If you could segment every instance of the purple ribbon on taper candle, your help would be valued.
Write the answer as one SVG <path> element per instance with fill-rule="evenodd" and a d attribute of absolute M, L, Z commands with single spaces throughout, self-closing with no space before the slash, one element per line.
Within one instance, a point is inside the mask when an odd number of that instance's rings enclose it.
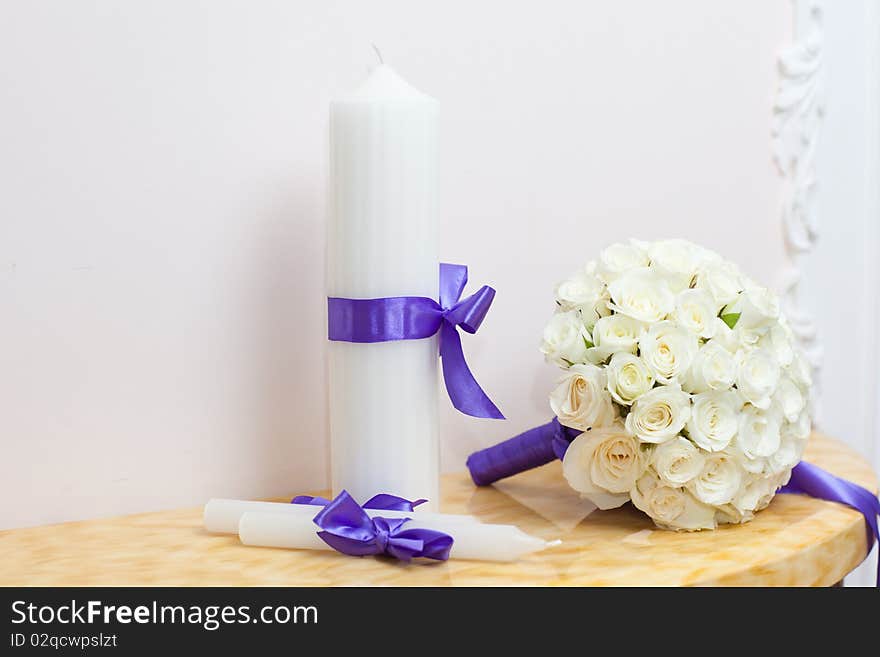
<path fill-rule="evenodd" d="M 291 503 L 323 506 L 313 520 L 321 530 L 316 534 L 332 548 L 347 555 L 358 556 L 385 554 L 406 562 L 419 557 L 443 561 L 447 560 L 454 541 L 450 535 L 438 531 L 421 528 L 406 529 L 406 525 L 411 518 L 399 518 L 371 517 L 365 513 L 364 508 L 411 511 L 413 507 L 427 500 L 412 502 L 392 495 L 382 494 L 375 496 L 361 507 L 347 492 L 343 490 L 332 501 L 321 498 L 299 496 Z M 368 507 L 370 503 L 385 505 Z"/>
<path fill-rule="evenodd" d="M 528 430 L 503 442 L 471 454 L 466 461 L 473 482 L 479 486 L 489 485 L 499 480 L 546 464 L 556 459 L 562 459 L 569 444 L 583 432 L 561 425 L 556 417 L 550 422 Z M 880 529 L 877 524 L 880 513 L 880 500 L 877 495 L 863 487 L 834 475 L 811 463 L 802 461 L 793 468 L 789 483 L 779 489 L 778 493 L 805 494 L 818 499 L 840 503 L 859 511 L 865 518 L 869 553 L 876 541 L 880 541 Z M 880 550 L 878 550 L 878 568 L 876 585 L 880 588 Z"/>
<path fill-rule="evenodd" d="M 390 494 L 381 493 L 374 496 L 361 505 L 362 509 L 383 510 L 393 510 L 407 512 L 413 512 L 415 507 L 427 502 L 427 499 L 420 499 L 412 501 Z M 294 497 L 291 501 L 292 504 L 301 504 L 319 506 L 326 506 L 332 502 L 329 499 L 317 496 L 307 496 L 302 495 Z"/>
<path fill-rule="evenodd" d="M 328 338 L 333 341 L 368 343 L 427 338 L 439 333 L 439 350 L 446 389 L 454 407 L 467 415 L 483 418 L 504 419 L 500 411 L 478 384 L 465 361 L 458 328 L 472 334 L 477 331 L 490 307 L 495 295 L 495 289 L 485 285 L 472 295 L 462 300 L 461 296 L 467 282 L 467 266 L 440 263 L 440 278 L 439 303 L 432 298 L 407 296 L 370 299 L 355 299 L 328 297 Z"/>

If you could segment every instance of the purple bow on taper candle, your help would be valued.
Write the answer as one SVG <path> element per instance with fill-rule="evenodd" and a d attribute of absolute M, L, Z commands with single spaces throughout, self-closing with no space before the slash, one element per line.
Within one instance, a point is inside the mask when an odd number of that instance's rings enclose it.
<path fill-rule="evenodd" d="M 489 485 L 499 480 L 546 464 L 558 458 L 562 461 L 569 444 L 583 432 L 561 425 L 556 417 L 550 422 L 531 429 L 498 444 L 471 454 L 466 461 L 473 482 L 479 486 Z M 869 553 L 875 541 L 880 541 L 880 528 L 877 523 L 880 512 L 880 499 L 870 491 L 858 485 L 836 476 L 813 464 L 801 460 L 792 470 L 789 483 L 779 489 L 779 493 L 805 494 L 820 499 L 844 504 L 860 512 L 865 517 Z M 880 554 L 878 554 L 877 586 L 880 587 Z"/>
<path fill-rule="evenodd" d="M 465 361 L 458 328 L 472 334 L 477 331 L 494 299 L 495 289 L 485 285 L 472 295 L 462 300 L 461 296 L 467 282 L 467 266 L 441 263 L 439 302 L 429 298 L 408 296 L 371 299 L 355 299 L 328 297 L 328 336 L 331 341 L 366 343 L 428 338 L 439 332 L 439 349 L 446 388 L 454 407 L 467 415 L 483 418 L 504 419 L 503 415 L 478 384 Z"/>
<path fill-rule="evenodd" d="M 446 533 L 422 528 L 408 529 L 404 526 L 412 519 L 400 518 L 371 517 L 364 512 L 368 503 L 362 507 L 344 490 L 331 501 L 327 502 L 314 518 L 315 524 L 323 530 L 316 534 L 332 548 L 347 555 L 358 556 L 385 554 L 406 562 L 419 557 L 443 561 L 447 561 L 454 539 Z M 411 502 L 391 495 L 377 495 L 369 501 L 375 503 L 377 498 L 389 498 L 378 501 L 382 504 L 396 504 L 403 501 L 411 507 L 423 501 Z M 323 499 L 301 497 L 310 501 L 300 503 L 322 505 Z M 390 506 L 372 508 L 390 509 Z"/>

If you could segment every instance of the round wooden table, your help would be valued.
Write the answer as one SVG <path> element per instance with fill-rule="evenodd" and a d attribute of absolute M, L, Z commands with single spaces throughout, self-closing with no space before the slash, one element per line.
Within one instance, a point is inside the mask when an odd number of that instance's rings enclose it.
<path fill-rule="evenodd" d="M 475 488 L 466 473 L 444 476 L 442 511 L 474 514 L 486 522 L 511 523 L 546 539 L 562 539 L 562 544 L 514 563 L 491 563 L 461 560 L 405 564 L 384 559 L 347 557 L 331 551 L 303 551 L 241 546 L 236 536 L 210 535 L 202 529 L 201 508 L 177 510 L 0 532 L 0 585 L 266 585 L 289 586 L 368 585 L 444 586 L 449 585 L 554 585 L 577 586 L 628 585 L 832 585 L 843 579 L 866 556 L 867 540 L 863 516 L 841 505 L 797 495 L 780 495 L 750 523 L 696 533 L 676 533 L 656 529 L 648 519 L 629 506 L 606 512 L 594 511 L 566 486 L 558 461 L 487 488 Z M 804 458 L 876 492 L 878 483 L 868 463 L 842 443 L 814 433 Z"/>

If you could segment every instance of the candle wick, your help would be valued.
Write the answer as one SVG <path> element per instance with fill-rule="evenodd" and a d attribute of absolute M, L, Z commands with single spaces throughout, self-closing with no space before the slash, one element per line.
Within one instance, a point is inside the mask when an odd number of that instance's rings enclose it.
<path fill-rule="evenodd" d="M 376 45 L 375 43 L 371 43 L 371 45 L 377 56 L 381 65 L 384 65 L 384 60 L 380 51 Z"/>

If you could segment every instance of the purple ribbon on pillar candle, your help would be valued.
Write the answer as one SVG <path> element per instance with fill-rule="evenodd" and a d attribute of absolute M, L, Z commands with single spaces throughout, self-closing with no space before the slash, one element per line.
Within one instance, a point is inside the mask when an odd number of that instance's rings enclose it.
<path fill-rule="evenodd" d="M 473 482 L 479 486 L 489 485 L 499 480 L 563 458 L 569 444 L 583 432 L 561 425 L 556 417 L 550 422 L 531 429 L 498 444 L 471 454 L 466 461 Z M 801 460 L 793 469 L 789 483 L 781 488 L 778 492 L 804 494 L 820 499 L 844 504 L 860 512 L 865 518 L 869 553 L 875 541 L 880 541 L 878 518 L 880 514 L 880 499 L 872 492 L 858 485 L 836 476 L 813 464 Z M 877 586 L 880 587 L 880 553 L 878 553 L 878 565 Z"/>
<path fill-rule="evenodd" d="M 336 498 L 325 505 L 315 501 L 323 498 L 311 498 L 311 502 L 296 502 L 323 506 L 314 519 L 315 524 L 322 529 L 316 534 L 332 548 L 347 555 L 358 556 L 385 554 L 406 562 L 419 557 L 443 561 L 447 560 L 454 540 L 447 533 L 421 528 L 407 529 L 406 525 L 411 518 L 398 518 L 370 517 L 344 489 Z M 386 499 L 381 503 L 393 503 L 391 499 Z M 395 498 L 387 494 L 386 498 Z"/>
<path fill-rule="evenodd" d="M 371 299 L 355 299 L 328 297 L 328 338 L 333 341 L 368 343 L 427 338 L 439 333 L 439 349 L 446 388 L 454 407 L 467 415 L 484 418 L 504 419 L 503 415 L 478 384 L 465 361 L 458 328 L 472 334 L 477 331 L 490 307 L 495 295 L 495 289 L 484 285 L 474 294 L 462 300 L 461 296 L 467 281 L 467 266 L 440 263 L 439 303 L 431 298 L 406 296 Z"/>

